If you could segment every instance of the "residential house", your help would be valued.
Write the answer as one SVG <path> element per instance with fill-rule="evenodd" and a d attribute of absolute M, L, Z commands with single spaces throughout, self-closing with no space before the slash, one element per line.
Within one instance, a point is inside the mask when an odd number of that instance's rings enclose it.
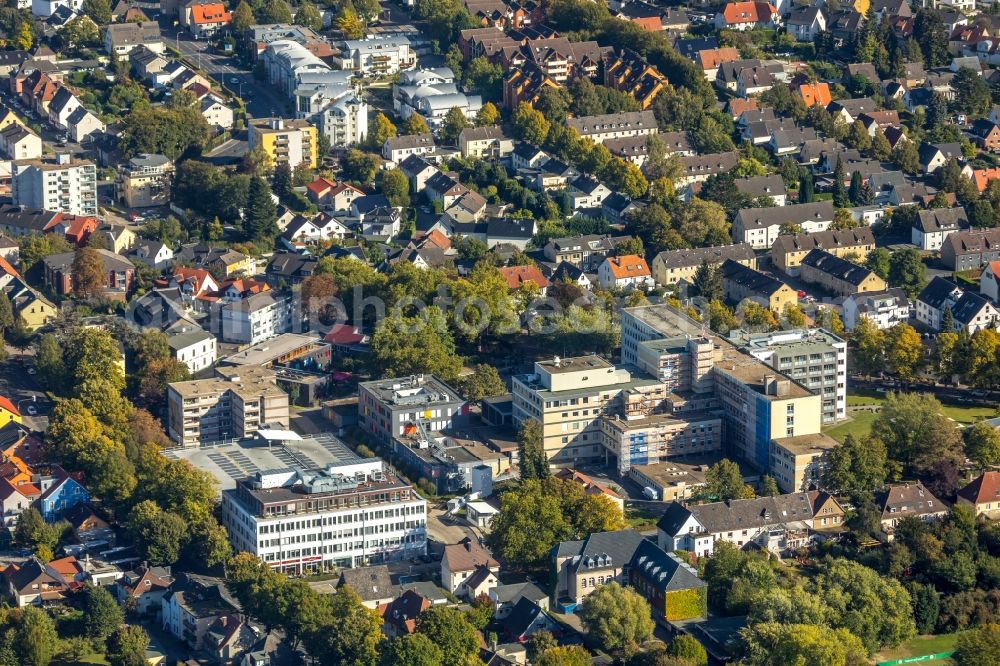
<path fill-rule="evenodd" d="M 397 596 L 395 587 L 392 583 L 387 565 L 374 565 L 370 566 L 347 569 L 342 571 L 337 587 L 347 587 L 360 597 L 362 604 L 368 608 L 375 609 L 394 600 Z"/>
<path fill-rule="evenodd" d="M 995 152 L 1000 150 L 1000 126 L 990 120 L 984 119 L 979 119 L 973 122 L 972 131 L 976 138 L 976 145 L 981 149 Z"/>
<path fill-rule="evenodd" d="M 438 168 L 418 155 L 410 155 L 400 162 L 398 168 L 408 177 L 411 192 L 417 193 L 423 190 L 425 185 L 429 179 L 439 172 Z"/>
<path fill-rule="evenodd" d="M 183 326 L 178 329 L 172 329 L 167 339 L 172 359 L 184 364 L 192 374 L 199 372 L 213 365 L 217 358 L 217 341 L 215 336 L 199 327 L 191 327 Z"/>
<path fill-rule="evenodd" d="M 37 476 L 34 480 L 41 493 L 36 503 L 36 507 L 47 522 L 53 522 L 61 517 L 63 513 L 81 503 L 89 502 L 91 498 L 89 491 L 78 481 L 60 467 L 54 466 L 49 474 L 42 476 Z"/>
<path fill-rule="evenodd" d="M 827 466 L 829 452 L 839 446 L 838 442 L 823 432 L 790 437 L 776 438 L 771 441 L 771 458 L 769 471 L 782 492 L 797 492 L 817 489 L 821 484 L 822 475 Z M 828 386 L 816 386 L 813 378 L 798 376 L 799 372 L 793 371 L 792 376 L 825 396 L 828 388 L 839 388 L 837 399 L 840 404 L 838 417 L 842 419 L 846 416 L 843 405 L 846 401 L 846 370 L 842 369 L 839 377 Z M 846 367 L 846 355 L 844 355 L 844 367 Z"/>
<path fill-rule="evenodd" d="M 612 224 L 617 224 L 624 225 L 628 220 L 631 213 L 640 209 L 644 206 L 643 202 L 633 200 L 621 193 L 613 192 L 602 200 L 601 205 L 601 214 Z"/>
<path fill-rule="evenodd" d="M 391 163 L 399 164 L 411 155 L 424 155 L 434 152 L 435 144 L 433 134 L 429 133 L 392 137 L 386 140 L 382 149 L 382 156 Z"/>
<path fill-rule="evenodd" d="M 675 181 L 675 186 L 679 188 L 697 182 L 703 182 L 713 175 L 723 173 L 727 173 L 736 167 L 739 158 L 736 152 L 717 153 L 704 155 L 684 156 L 680 158 L 682 173 Z"/>
<path fill-rule="evenodd" d="M 221 580 L 190 574 L 183 574 L 176 579 L 174 583 L 161 599 L 161 616 L 162 628 L 191 649 L 198 650 L 204 646 L 206 635 L 214 623 L 222 617 L 234 613 L 238 609 Z"/>
<path fill-rule="evenodd" d="M 969 221 L 965 209 L 961 206 L 952 208 L 939 208 L 919 211 L 918 218 L 914 223 L 911 232 L 911 242 L 920 249 L 926 251 L 934 251 L 941 250 L 947 237 L 956 232 L 969 227 Z"/>
<path fill-rule="evenodd" d="M 248 144 L 251 151 L 260 146 L 273 165 L 286 165 L 293 170 L 302 164 L 314 170 L 318 164 L 318 143 L 317 128 L 305 120 L 291 120 L 278 117 L 252 120 L 248 123 Z"/>
<path fill-rule="evenodd" d="M 11 193 L 13 204 L 32 209 L 42 209 L 80 215 L 97 216 L 96 167 L 91 161 L 77 160 L 67 153 L 56 154 L 55 162 L 37 159 L 12 161 Z"/>
<path fill-rule="evenodd" d="M 810 491 L 761 498 L 710 503 L 686 507 L 679 502 L 671 502 L 657 524 L 657 543 L 662 551 L 686 550 L 700 557 L 712 555 L 718 542 L 725 541 L 741 549 L 752 545 L 779 555 L 807 545 L 842 528 L 845 511 L 833 496 L 821 491 Z"/>
<path fill-rule="evenodd" d="M 122 577 L 117 580 L 113 587 L 113 592 L 121 605 L 125 606 L 129 599 L 134 599 L 136 615 L 143 618 L 159 614 L 163 597 L 170 589 L 173 584 L 174 580 L 170 567 L 153 567 L 145 565 L 139 565 L 136 569 L 124 573 Z"/>
<path fill-rule="evenodd" d="M 796 91 L 802 99 L 808 109 L 816 105 L 826 108 L 832 102 L 832 96 L 827 82 L 817 82 L 815 83 L 802 83 L 797 86 Z"/>
<path fill-rule="evenodd" d="M 206 39 L 225 29 L 231 23 L 232 17 L 231 12 L 227 11 L 224 3 L 213 0 L 192 0 L 182 7 L 180 14 L 180 24 L 188 28 L 195 39 Z"/>
<path fill-rule="evenodd" d="M 42 605 L 48 602 L 56 602 L 64 599 L 66 592 L 73 588 L 81 588 L 82 585 L 73 580 L 73 576 L 68 577 L 61 572 L 60 560 L 45 564 L 33 556 L 22 564 L 10 564 L 3 572 L 8 587 L 8 591 L 18 609 L 31 605 Z"/>
<path fill-rule="evenodd" d="M 87 143 L 93 140 L 94 137 L 104 133 L 106 129 L 106 125 L 93 113 L 82 106 L 75 109 L 69 116 L 67 120 L 67 134 L 74 142 L 81 143 Z"/>
<path fill-rule="evenodd" d="M 209 125 L 216 129 L 227 130 L 232 128 L 235 121 L 233 109 L 225 103 L 223 99 L 214 94 L 207 94 L 201 98 L 198 104 L 199 111 Z"/>
<path fill-rule="evenodd" d="M 839 115 L 843 120 L 845 124 L 849 126 L 863 114 L 879 110 L 878 104 L 869 97 L 860 97 L 862 98 L 845 99 L 835 100 L 828 105 L 827 110 L 835 116 Z"/>
<path fill-rule="evenodd" d="M 291 330 L 294 306 L 292 296 L 268 290 L 255 294 L 242 299 L 222 305 L 219 309 L 219 330 L 222 341 L 253 345 Z"/>
<path fill-rule="evenodd" d="M 623 49 L 619 56 L 609 57 L 604 64 L 604 86 L 622 92 L 635 99 L 641 110 L 649 109 L 658 94 L 666 88 L 667 78 L 645 59 L 630 49 Z"/>
<path fill-rule="evenodd" d="M 862 263 L 871 251 L 875 250 L 875 238 L 869 226 L 845 230 L 835 230 L 831 229 L 814 233 L 782 234 L 777 237 L 771 247 L 771 258 L 775 267 L 792 276 L 798 275 L 802 260 L 812 249 L 821 249 L 838 257 L 851 259 Z"/>
<path fill-rule="evenodd" d="M 797 293 L 786 284 L 777 279 L 735 261 L 726 259 L 721 266 L 724 294 L 728 301 L 738 304 L 748 299 L 781 315 L 789 305 L 797 304 Z"/>
<path fill-rule="evenodd" d="M 926 142 L 921 144 L 918 150 L 922 171 L 926 175 L 932 174 L 938 169 L 944 166 L 950 159 L 963 160 L 964 156 L 960 143 L 953 143 L 931 144 Z"/>
<path fill-rule="evenodd" d="M 657 617 L 669 622 L 689 620 L 707 616 L 707 583 L 699 578 L 695 569 L 683 561 L 673 552 L 665 552 L 653 542 L 643 539 L 637 547 L 628 565 L 628 581 L 632 588 L 642 594 L 650 605 Z"/>
<path fill-rule="evenodd" d="M 948 515 L 948 507 L 923 486 L 920 481 L 911 483 L 891 484 L 876 495 L 875 503 L 881 514 L 882 533 L 888 542 L 894 539 L 894 530 L 903 518 L 916 518 L 924 522 L 939 520 Z"/>
<path fill-rule="evenodd" d="M 108 250 L 96 249 L 103 264 L 106 277 L 104 296 L 118 300 L 126 300 L 134 287 L 135 267 L 129 260 Z M 51 255 L 43 259 L 45 284 L 57 294 L 66 295 L 73 293 L 72 268 L 76 253 L 71 252 Z"/>
<path fill-rule="evenodd" d="M 658 285 L 669 286 L 682 282 L 691 283 L 699 268 L 705 263 L 717 269 L 727 260 L 731 260 L 753 269 L 757 268 L 756 255 L 748 243 L 724 246 L 664 251 L 654 257 L 651 265 L 653 278 Z"/>
<path fill-rule="evenodd" d="M 827 22 L 822 8 L 814 6 L 807 7 L 794 7 L 790 14 L 785 20 L 785 24 L 788 31 L 798 42 L 813 42 L 819 34 L 826 30 Z"/>
<path fill-rule="evenodd" d="M 598 268 L 598 281 L 603 289 L 629 289 L 634 288 L 647 289 L 653 286 L 652 274 L 645 259 L 637 255 L 624 255 L 605 258 Z"/>
<path fill-rule="evenodd" d="M 131 158 L 121 172 L 119 187 L 119 197 L 130 208 L 164 206 L 169 203 L 174 170 L 173 162 L 161 154 L 140 154 Z"/>
<path fill-rule="evenodd" d="M 736 188 L 743 194 L 754 199 L 763 199 L 770 198 L 776 206 L 785 206 L 787 199 L 787 192 L 781 175 L 773 174 L 765 176 L 744 177 L 735 179 Z"/>
<path fill-rule="evenodd" d="M 12 124 L 0 131 L 0 150 L 9 158 L 14 160 L 31 159 L 40 159 L 42 155 L 42 140 L 34 131 L 19 124 Z"/>
<path fill-rule="evenodd" d="M 958 272 L 977 270 L 994 261 L 1000 260 L 1000 229 L 992 228 L 970 229 L 954 231 L 945 238 L 940 250 L 941 262 L 950 270 Z"/>
<path fill-rule="evenodd" d="M 978 294 L 964 290 L 953 283 L 936 275 L 920 293 L 916 300 L 916 320 L 933 331 L 941 331 L 945 311 L 951 311 L 955 331 L 964 328 L 970 334 L 985 328 L 994 328 L 1000 318 L 1000 311 L 989 300 Z"/>
<path fill-rule="evenodd" d="M 561 633 L 560 626 L 536 603 L 530 599 L 522 596 L 511 610 L 502 626 L 506 640 L 518 643 L 524 643 L 534 634 L 545 631 L 557 635 Z"/>
<path fill-rule="evenodd" d="M 982 516 L 992 520 L 1000 517 L 1000 471 L 985 471 L 958 491 L 957 496 L 957 504 L 969 506 L 974 510 L 977 517 Z"/>
<path fill-rule="evenodd" d="M 649 135 L 657 133 L 658 125 L 652 111 L 628 112 L 569 118 L 566 125 L 576 130 L 581 138 L 589 138 L 597 144 L 609 139 Z"/>
<path fill-rule="evenodd" d="M 416 632 L 416 620 L 419 614 L 431 607 L 431 601 L 414 590 L 406 590 L 387 605 L 382 613 L 383 621 L 383 632 L 389 640 Z"/>
<path fill-rule="evenodd" d="M 725 29 L 741 31 L 750 30 L 757 27 L 775 27 L 781 19 L 777 9 L 769 2 L 739 1 L 727 3 L 715 17 L 714 22 L 717 29 Z"/>
<path fill-rule="evenodd" d="M 157 22 L 147 21 L 145 22 L 113 24 L 106 27 L 104 42 L 105 48 L 109 55 L 113 53 L 119 57 L 127 56 L 133 50 L 142 46 L 155 53 L 163 53 L 165 49 L 165 44 Z"/>
<path fill-rule="evenodd" d="M 803 281 L 817 285 L 834 294 L 842 296 L 871 291 L 883 291 L 887 289 L 887 283 L 871 270 L 822 249 L 812 249 L 801 259 L 799 275 Z"/>
<path fill-rule="evenodd" d="M 531 582 L 521 582 L 523 583 L 501 584 L 490 590 L 489 597 L 495 609 L 494 617 L 498 620 L 505 620 L 510 614 L 514 607 L 522 597 L 526 597 L 544 610 L 549 610 L 549 595 L 544 592 Z"/>
<path fill-rule="evenodd" d="M 586 271 L 594 271 L 613 252 L 616 246 L 631 237 L 625 236 L 616 237 L 595 234 L 582 236 L 552 239 L 543 247 L 543 253 L 547 260 L 556 263 L 565 262 L 579 267 Z"/>
<path fill-rule="evenodd" d="M 801 233 L 813 233 L 827 230 L 833 221 L 834 208 L 830 200 L 811 203 L 795 204 L 777 207 L 753 208 L 740 209 L 733 222 L 732 235 L 737 243 L 748 243 L 755 249 L 766 249 L 771 248 L 783 228 L 798 228 Z"/>
<path fill-rule="evenodd" d="M 899 288 L 890 288 L 883 291 L 876 291 L 852 294 L 845 299 L 842 306 L 842 318 L 845 328 L 849 331 L 853 331 L 863 317 L 875 323 L 877 328 L 885 330 L 899 323 L 908 323 L 910 316 L 911 306 L 905 292 Z"/>
<path fill-rule="evenodd" d="M 510 155 L 514 149 L 513 139 L 505 135 L 500 126 L 490 127 L 466 128 L 461 131 L 458 142 L 463 157 L 474 157 L 482 159 L 499 159 Z"/>
<path fill-rule="evenodd" d="M 441 583 L 450 592 L 458 596 L 466 596 L 470 579 L 474 582 L 485 574 L 476 575 L 480 569 L 495 575 L 499 573 L 500 565 L 484 547 L 471 537 L 467 537 L 456 544 L 446 545 L 441 563 Z"/>
<path fill-rule="evenodd" d="M 154 240 L 141 239 L 129 250 L 129 257 L 155 269 L 162 269 L 167 268 L 171 265 L 173 258 L 173 252 L 171 248 L 163 242 Z"/>
<path fill-rule="evenodd" d="M 539 295 L 544 295 L 546 290 L 550 283 L 548 279 L 544 276 L 539 268 L 536 265 L 532 264 L 498 268 L 501 274 L 505 278 L 509 289 L 514 290 L 528 284 L 533 284 L 538 289 Z"/>

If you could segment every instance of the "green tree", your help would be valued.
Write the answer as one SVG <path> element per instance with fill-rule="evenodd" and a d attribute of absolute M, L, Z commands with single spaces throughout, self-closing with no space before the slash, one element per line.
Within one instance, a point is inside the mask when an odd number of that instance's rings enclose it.
<path fill-rule="evenodd" d="M 844 208 L 849 206 L 850 202 L 846 188 L 844 184 L 845 178 L 845 172 L 842 157 L 838 155 L 835 169 L 832 176 L 834 181 L 833 188 L 833 203 L 836 208 Z"/>
<path fill-rule="evenodd" d="M 426 636 L 441 650 L 445 664 L 460 664 L 478 652 L 478 641 L 476 629 L 468 620 L 465 614 L 458 609 L 439 606 L 433 606 L 417 616 L 416 625 L 417 632 Z"/>
<path fill-rule="evenodd" d="M 130 157 L 140 153 L 160 153 L 173 160 L 188 152 L 199 152 L 206 144 L 211 134 L 211 129 L 198 109 L 193 107 L 144 106 L 136 105 L 128 115 L 124 117 L 120 145 L 123 154 Z"/>
<path fill-rule="evenodd" d="M 829 452 L 827 465 L 823 472 L 822 483 L 824 488 L 849 495 L 856 504 L 862 504 L 872 501 L 875 491 L 883 486 L 888 475 L 888 459 L 885 445 L 877 438 L 848 435 L 841 446 L 836 447 Z"/>
<path fill-rule="evenodd" d="M 289 24 L 293 22 L 292 13 L 288 4 L 283 0 L 267 0 L 258 14 L 258 22 L 262 24 L 271 24 L 275 23 L 284 24 Z"/>
<path fill-rule="evenodd" d="M 577 537 L 584 538 L 588 535 L 601 532 L 611 532 L 627 528 L 621 508 L 609 496 L 601 495 L 586 495 L 577 503 L 571 515 Z"/>
<path fill-rule="evenodd" d="M 921 169 L 919 156 L 917 148 L 913 141 L 906 140 L 901 140 L 892 151 L 890 158 L 901 170 L 910 175 L 918 175 Z"/>
<path fill-rule="evenodd" d="M 109 637 L 124 621 L 124 616 L 120 607 L 115 599 L 106 588 L 88 585 L 86 589 L 86 597 L 84 611 L 84 620 L 87 636 L 102 641 Z"/>
<path fill-rule="evenodd" d="M 940 613 L 940 595 L 933 585 L 926 585 L 918 583 L 913 583 L 910 588 L 913 604 L 916 629 L 919 634 L 928 634 L 933 633 Z"/>
<path fill-rule="evenodd" d="M 538 479 L 547 477 L 549 473 L 549 467 L 545 451 L 541 424 L 536 419 L 527 419 L 522 422 L 518 435 L 519 461 L 521 479 Z"/>
<path fill-rule="evenodd" d="M 84 16 L 78 16 L 72 19 L 60 30 L 59 35 L 66 45 L 73 47 L 82 47 L 99 44 L 100 40 L 100 35 L 98 26 L 90 19 Z"/>
<path fill-rule="evenodd" d="M 110 0 L 85 0 L 81 6 L 81 11 L 99 26 L 105 26 L 112 22 L 112 10 Z"/>
<path fill-rule="evenodd" d="M 744 481 L 738 465 L 730 460 L 724 458 L 717 463 L 711 466 L 706 473 L 706 482 L 705 493 L 719 501 L 750 498 L 754 497 L 754 492 Z"/>
<path fill-rule="evenodd" d="M 709 325 L 713 331 L 721 333 L 727 333 L 731 330 L 739 327 L 739 323 L 736 317 L 732 311 L 718 299 L 712 299 L 709 304 L 707 310 Z"/>
<path fill-rule="evenodd" d="M 488 538 L 495 551 L 510 565 L 516 567 L 530 566 L 545 561 L 552 546 L 571 535 L 572 527 L 565 517 L 558 498 L 543 494 L 541 482 L 535 480 L 522 481 L 518 488 L 501 494 L 500 511 L 493 519 L 491 532 Z"/>
<path fill-rule="evenodd" d="M 718 266 L 710 263 L 705 259 L 697 270 L 693 279 L 692 284 L 698 295 L 710 301 L 716 300 L 721 301 L 724 296 L 722 277 L 721 272 Z"/>
<path fill-rule="evenodd" d="M 526 644 L 526 651 L 529 662 L 533 664 L 536 660 L 540 659 L 542 655 L 550 649 L 559 646 L 551 632 L 545 631 L 539 631 L 530 636 Z"/>
<path fill-rule="evenodd" d="M 389 642 L 388 647 L 382 654 L 381 660 L 382 666 L 443 666 L 443 652 L 432 640 L 422 633 L 416 633 L 395 638 Z"/>
<path fill-rule="evenodd" d="M 760 496 L 765 497 L 771 497 L 781 495 L 780 491 L 774 478 L 769 475 L 764 475 L 761 480 Z"/>
<path fill-rule="evenodd" d="M 845 629 L 831 630 L 827 627 L 814 625 L 794 624 L 762 623 L 744 628 L 740 633 L 746 645 L 744 663 L 748 666 L 781 666 L 787 664 L 795 664 L 799 666 L 853 666 L 868 663 L 867 650 L 858 638 Z"/>
<path fill-rule="evenodd" d="M 150 563 L 157 566 L 174 564 L 179 558 L 187 532 L 187 525 L 181 517 L 174 513 L 161 510 L 153 501 L 147 500 L 135 505 L 128 519 L 126 530 L 139 550 Z"/>
<path fill-rule="evenodd" d="M 891 266 L 891 253 L 884 248 L 876 248 L 867 255 L 865 263 L 865 266 L 884 279 L 888 278 Z"/>
<path fill-rule="evenodd" d="M 980 421 L 966 431 L 966 455 L 981 469 L 987 469 L 1000 463 L 1000 435 L 994 427 L 984 421 Z"/>
<path fill-rule="evenodd" d="M 59 645 L 59 638 L 53 621 L 47 612 L 39 608 L 30 606 L 23 609 L 16 632 L 15 649 L 19 658 L 19 663 L 25 666 L 48 666 L 57 652 Z"/>
<path fill-rule="evenodd" d="M 997 666 L 1000 662 L 1000 624 L 990 623 L 964 632 L 959 635 L 952 658 L 960 666 Z"/>
<path fill-rule="evenodd" d="M 121 625 L 108 638 L 106 642 L 106 658 L 111 666 L 145 666 L 148 662 L 146 656 L 146 651 L 149 644 L 149 637 L 143 628 L 137 625 Z"/>
<path fill-rule="evenodd" d="M 476 364 L 472 374 L 465 378 L 462 385 L 468 400 L 479 403 L 483 398 L 501 395 L 506 392 L 506 387 L 498 372 L 494 366 L 486 364 Z"/>
<path fill-rule="evenodd" d="M 409 188 L 409 181 L 406 175 L 398 168 L 385 170 L 380 173 L 380 188 L 383 194 L 388 198 L 391 205 L 401 207 L 408 207 L 410 203 Z"/>
<path fill-rule="evenodd" d="M 708 662 L 708 656 L 706 651 L 698 641 L 690 635 L 684 634 L 678 634 L 670 643 L 666 652 L 673 656 L 685 659 L 694 666 L 707 666 Z"/>
<path fill-rule="evenodd" d="M 365 23 L 357 13 L 345 5 L 340 14 L 336 20 L 337 29 L 348 39 L 360 39 L 364 37 L 366 30 Z"/>
<path fill-rule="evenodd" d="M 363 606 L 359 597 L 350 589 L 346 588 L 329 597 L 329 619 L 318 623 L 306 636 L 304 643 L 311 655 L 322 663 L 341 664 L 345 666 L 373 666 L 378 663 L 379 653 L 379 645 L 382 639 L 381 620 L 377 612 Z"/>
<path fill-rule="evenodd" d="M 891 286 L 902 288 L 910 298 L 914 298 L 922 289 L 925 284 L 925 267 L 922 261 L 919 251 L 914 248 L 908 248 L 891 253 L 888 281 Z"/>
<path fill-rule="evenodd" d="M 872 140 L 871 155 L 874 159 L 881 161 L 888 161 L 892 153 L 892 148 L 882 129 L 880 127 L 876 129 L 875 134 Z"/>
<path fill-rule="evenodd" d="M 230 28 L 235 35 L 242 36 L 256 21 L 250 6 L 245 0 L 241 0 L 233 11 Z"/>
<path fill-rule="evenodd" d="M 448 380 L 457 378 L 462 366 L 461 358 L 455 354 L 455 347 L 440 310 L 431 305 L 424 312 L 424 317 L 408 317 L 398 313 L 390 315 L 383 320 L 372 337 L 371 354 L 374 366 L 386 376 L 404 376 L 412 374 L 433 374 Z"/>
<path fill-rule="evenodd" d="M 541 666 L 589 666 L 593 663 L 589 652 L 583 647 L 576 645 L 569 646 L 559 646 L 550 648 L 543 653 L 538 660 L 532 663 Z"/>
<path fill-rule="evenodd" d="M 520 102 L 511 119 L 516 136 L 522 140 L 537 146 L 542 144 L 549 132 L 550 124 L 541 112 L 536 110 L 526 102 Z"/>
<path fill-rule="evenodd" d="M 920 475 L 932 475 L 944 463 L 958 468 L 964 458 L 963 443 L 955 424 L 942 415 L 942 404 L 931 395 L 914 393 L 889 393 L 881 410 L 872 425 L 872 435 L 885 444 L 889 458 L 902 464 L 906 473 Z"/>
<path fill-rule="evenodd" d="M 633 199 L 637 199 L 645 195 L 648 189 L 648 181 L 636 165 L 619 157 L 613 157 L 604 167 L 599 174 L 600 178 L 612 190 L 621 192 Z"/>
<path fill-rule="evenodd" d="M 852 333 L 851 338 L 855 348 L 854 361 L 857 371 L 867 376 L 880 373 L 884 367 L 886 333 L 877 326 L 870 318 L 861 317 Z"/>
<path fill-rule="evenodd" d="M 296 13 L 295 18 L 295 24 L 307 27 L 316 31 L 322 30 L 323 26 L 323 20 L 321 15 L 316 6 L 308 2 L 304 2 L 300 7 Z"/>
<path fill-rule="evenodd" d="M 71 268 L 73 296 L 82 299 L 96 298 L 101 295 L 107 286 L 107 277 L 105 273 L 103 258 L 95 249 L 85 247 L 76 251 Z"/>
<path fill-rule="evenodd" d="M 462 130 L 471 126 L 462 109 L 458 107 L 453 107 L 448 111 L 443 122 L 440 133 L 442 138 L 452 144 L 457 144 L 459 136 Z"/>
<path fill-rule="evenodd" d="M 344 178 L 364 185 L 371 183 L 374 180 L 380 165 L 380 160 L 378 156 L 366 153 L 356 149 L 349 149 L 346 154 L 343 162 Z"/>
<path fill-rule="evenodd" d="M 603 649 L 614 654 L 629 656 L 638 651 L 640 645 L 651 638 L 655 627 L 648 602 L 637 592 L 629 588 L 621 587 L 616 581 L 600 587 L 587 597 L 578 611 L 582 624 L 589 635 L 596 640 Z"/>
<path fill-rule="evenodd" d="M 922 8 L 916 14 L 914 22 L 913 38 L 919 46 L 925 67 L 938 67 L 947 64 L 950 60 L 948 49 L 948 34 L 940 15 L 936 10 Z"/>
<path fill-rule="evenodd" d="M 247 239 L 261 245 L 270 245 L 277 234 L 277 209 L 267 183 L 261 177 L 253 177 L 250 182 L 249 197 L 244 214 L 244 229 Z"/>

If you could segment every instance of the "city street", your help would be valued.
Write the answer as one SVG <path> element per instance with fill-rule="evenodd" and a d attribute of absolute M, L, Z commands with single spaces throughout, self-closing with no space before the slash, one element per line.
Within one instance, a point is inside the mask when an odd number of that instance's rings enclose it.
<path fill-rule="evenodd" d="M 290 102 L 282 92 L 264 83 L 257 81 L 250 70 L 244 68 L 235 56 L 222 55 L 212 52 L 209 42 L 194 40 L 185 29 L 170 29 L 163 32 L 169 46 L 176 48 L 184 59 L 200 69 L 228 90 L 244 99 L 249 117 L 258 118 L 280 115 L 287 117 L 292 117 Z"/>
<path fill-rule="evenodd" d="M 33 350 L 23 352 L 7 345 L 6 349 L 12 362 L 0 364 L 0 393 L 8 398 L 22 414 L 22 420 L 25 425 L 35 431 L 44 431 L 48 426 L 48 413 L 52 406 L 33 375 L 28 373 L 33 369 Z M 37 412 L 34 416 L 29 414 L 29 407 Z"/>

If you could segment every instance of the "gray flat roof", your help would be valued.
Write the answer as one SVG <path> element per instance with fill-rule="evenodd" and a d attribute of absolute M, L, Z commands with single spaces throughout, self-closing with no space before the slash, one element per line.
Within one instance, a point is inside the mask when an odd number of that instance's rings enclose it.
<path fill-rule="evenodd" d="M 339 439 L 330 433 L 306 436 L 302 440 L 268 444 L 262 440 L 249 440 L 211 447 L 196 447 L 168 449 L 163 452 L 167 457 L 188 461 L 195 467 L 212 475 L 219 484 L 219 490 L 235 489 L 237 481 L 253 475 L 257 472 L 285 468 L 305 470 L 323 468 L 331 464 L 353 463 L 364 460 Z"/>
<path fill-rule="evenodd" d="M 303 347 L 311 345 L 327 345 L 318 336 L 290 333 L 284 333 L 219 360 L 221 363 L 235 365 L 245 365 L 258 366 L 272 362 L 277 358 Z"/>

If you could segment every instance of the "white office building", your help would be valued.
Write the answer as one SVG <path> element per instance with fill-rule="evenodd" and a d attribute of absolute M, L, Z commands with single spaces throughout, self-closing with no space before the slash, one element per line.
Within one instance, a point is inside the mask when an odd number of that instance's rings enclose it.
<path fill-rule="evenodd" d="M 234 489 L 224 491 L 222 497 L 223 522 L 235 551 L 251 552 L 274 569 L 294 575 L 311 572 L 409 559 L 427 553 L 426 501 L 410 486 L 384 467 L 381 460 L 370 459 L 331 465 L 323 469 L 305 471 L 289 469 L 262 471 L 237 483 Z"/>

